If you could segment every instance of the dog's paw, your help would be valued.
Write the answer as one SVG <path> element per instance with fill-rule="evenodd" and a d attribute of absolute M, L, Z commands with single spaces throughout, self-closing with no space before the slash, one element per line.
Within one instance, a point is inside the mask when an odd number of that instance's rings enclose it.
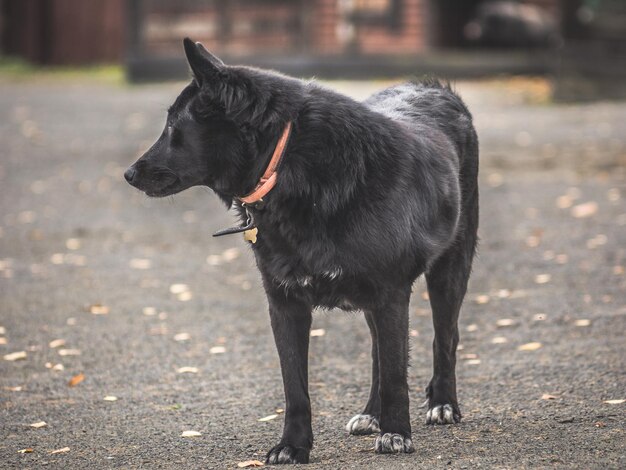
<path fill-rule="evenodd" d="M 266 464 L 305 464 L 309 463 L 309 459 L 310 449 L 299 448 L 286 444 L 279 444 L 269 451 L 266 457 Z"/>
<path fill-rule="evenodd" d="M 346 430 L 353 435 L 366 435 L 378 433 L 380 432 L 380 428 L 378 419 L 373 416 L 366 414 L 357 414 L 349 420 L 346 426 Z"/>
<path fill-rule="evenodd" d="M 448 404 L 438 405 L 434 406 L 427 411 L 426 420 L 426 424 L 454 424 L 460 422 L 461 418 L 460 413 L 452 405 Z"/>
<path fill-rule="evenodd" d="M 375 443 L 375 452 L 383 454 L 388 453 L 411 453 L 415 451 L 412 441 L 410 437 L 405 437 L 399 434 L 393 433 L 385 433 L 377 436 Z"/>

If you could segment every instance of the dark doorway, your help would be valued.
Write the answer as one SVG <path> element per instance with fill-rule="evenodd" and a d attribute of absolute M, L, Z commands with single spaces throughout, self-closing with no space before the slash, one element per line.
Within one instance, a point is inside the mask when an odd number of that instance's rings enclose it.
<path fill-rule="evenodd" d="M 451 48 L 463 47 L 465 43 L 463 32 L 464 27 L 471 18 L 477 6 L 482 0 L 430 0 L 430 9 L 432 13 L 431 40 L 436 47 Z"/>

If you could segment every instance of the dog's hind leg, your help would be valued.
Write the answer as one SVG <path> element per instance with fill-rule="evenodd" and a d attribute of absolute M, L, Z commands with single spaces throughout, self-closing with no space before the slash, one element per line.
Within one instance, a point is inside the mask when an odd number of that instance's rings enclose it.
<path fill-rule="evenodd" d="M 345 427 L 350 434 L 357 435 L 363 435 L 372 434 L 380 432 L 379 420 L 380 416 L 379 372 L 377 337 L 374 323 L 371 312 L 365 312 L 365 317 L 371 334 L 372 342 L 372 349 L 371 353 L 372 359 L 372 379 L 370 393 L 368 401 L 363 412 L 352 417 Z"/>
<path fill-rule="evenodd" d="M 452 246 L 436 261 L 426 274 L 426 278 L 432 311 L 435 336 L 433 344 L 434 364 L 433 376 L 426 390 L 428 399 L 427 424 L 452 424 L 461 421 L 461 413 L 457 402 L 455 369 L 456 361 L 456 351 L 459 339 L 458 320 L 460 310 L 466 291 L 471 269 L 477 238 L 476 234 L 478 218 L 477 193 L 476 199 L 472 199 L 469 210 L 465 213 L 466 219 L 463 231 Z"/>
<path fill-rule="evenodd" d="M 281 441 L 268 452 L 266 458 L 266 464 L 289 464 L 308 463 L 313 441 L 310 401 L 308 391 L 308 353 L 310 329 L 312 320 L 311 307 L 305 303 L 288 297 L 282 290 L 266 289 L 268 295 L 271 324 L 280 360 L 286 404 L 283 433 Z"/>
<path fill-rule="evenodd" d="M 409 411 L 409 397 L 407 379 L 408 355 L 408 308 L 411 286 L 388 290 L 378 307 L 373 309 L 371 318 L 376 334 L 378 354 L 379 377 L 380 413 L 380 434 L 376 437 L 375 448 L 376 453 L 409 453 L 415 451 L 411 439 L 411 429 Z"/>

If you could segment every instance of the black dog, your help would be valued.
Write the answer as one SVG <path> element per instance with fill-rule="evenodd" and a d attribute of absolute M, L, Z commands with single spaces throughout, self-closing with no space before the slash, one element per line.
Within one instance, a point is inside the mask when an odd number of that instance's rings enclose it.
<path fill-rule="evenodd" d="M 379 433 L 374 447 L 378 453 L 413 452 L 407 379 L 409 302 L 413 281 L 425 272 L 434 319 L 434 374 L 427 388 L 428 403 L 427 424 L 457 423 L 461 417 L 456 394 L 455 367 L 458 338 L 457 320 L 469 277 L 477 239 L 478 209 L 478 145 L 470 114 L 458 95 L 436 81 L 390 87 L 361 103 L 312 83 L 253 68 L 228 66 L 188 38 L 183 43 L 194 78 L 169 109 L 165 130 L 154 145 L 124 174 L 129 183 L 151 196 L 167 196 L 198 184 L 211 187 L 228 206 L 235 204 L 244 225 L 225 232 L 245 231 L 261 272 L 282 370 L 286 400 L 285 424 L 281 441 L 267 453 L 267 463 L 307 463 L 313 440 L 309 394 L 307 361 L 312 308 L 362 309 L 372 336 L 372 386 L 367 406 L 346 425 L 351 434 Z"/>

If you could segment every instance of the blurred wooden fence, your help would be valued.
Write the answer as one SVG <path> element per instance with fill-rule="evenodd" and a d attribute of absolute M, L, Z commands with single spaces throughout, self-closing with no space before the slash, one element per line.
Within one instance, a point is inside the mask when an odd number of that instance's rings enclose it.
<path fill-rule="evenodd" d="M 2 27 L 2 53 L 9 55 L 19 56 L 40 64 L 83 64 L 109 62 L 119 62 L 124 58 L 126 32 L 125 11 L 125 0 L 0 0 Z"/>

